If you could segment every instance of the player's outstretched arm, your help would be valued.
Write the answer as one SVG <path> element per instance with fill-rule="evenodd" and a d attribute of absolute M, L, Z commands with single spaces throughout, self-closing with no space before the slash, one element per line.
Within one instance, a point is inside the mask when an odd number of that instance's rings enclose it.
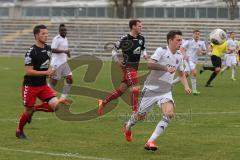
<path fill-rule="evenodd" d="M 180 79 L 181 82 L 184 87 L 184 89 L 186 93 L 187 94 L 191 94 L 191 90 L 188 84 L 187 78 L 186 77 L 183 71 L 179 71 L 179 75 Z"/>

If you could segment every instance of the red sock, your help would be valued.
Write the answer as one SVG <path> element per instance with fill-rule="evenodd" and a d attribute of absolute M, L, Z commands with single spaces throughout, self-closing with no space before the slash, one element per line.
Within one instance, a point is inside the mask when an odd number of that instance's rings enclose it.
<path fill-rule="evenodd" d="M 136 112 L 138 108 L 138 101 L 139 93 L 139 89 L 133 89 L 131 93 L 131 97 L 132 109 L 133 112 Z"/>
<path fill-rule="evenodd" d="M 104 101 L 104 105 L 105 105 L 114 99 L 115 99 L 121 96 L 123 93 L 121 90 L 117 89 L 114 91 L 108 96 L 106 98 Z"/>
<path fill-rule="evenodd" d="M 34 111 L 38 111 L 49 112 L 54 112 L 54 110 L 50 107 L 48 103 L 44 102 L 42 104 L 34 106 Z"/>
<path fill-rule="evenodd" d="M 26 113 L 27 112 L 23 112 L 20 118 L 18 128 L 22 133 L 23 131 L 23 129 L 25 125 L 28 121 L 28 117 Z"/>

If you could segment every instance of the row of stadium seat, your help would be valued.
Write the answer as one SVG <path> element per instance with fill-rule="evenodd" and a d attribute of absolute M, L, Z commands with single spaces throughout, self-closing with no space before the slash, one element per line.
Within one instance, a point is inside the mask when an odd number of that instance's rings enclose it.
<path fill-rule="evenodd" d="M 104 19 L 91 19 L 80 18 L 76 19 L 64 19 L 60 21 L 58 20 L 42 20 L 40 21 L 35 19 L 15 20 L 2 19 L 0 26 L 0 54 L 19 54 L 23 55 L 26 51 L 31 45 L 34 41 L 32 33 L 32 29 L 34 25 L 41 23 L 46 24 L 49 30 L 49 44 L 51 43 L 51 39 L 58 33 L 58 26 L 62 21 L 67 25 L 68 31 L 68 37 L 72 54 L 77 55 L 81 54 L 84 55 L 88 54 L 92 54 L 103 57 L 108 57 L 112 54 L 108 51 L 104 51 L 104 45 L 108 42 L 113 42 L 119 39 L 123 35 L 129 32 L 128 25 L 128 20 L 110 19 L 102 18 Z M 191 38 L 193 28 L 201 30 L 203 40 L 207 40 L 207 36 L 210 31 L 216 28 L 223 28 L 229 30 L 233 30 L 238 32 L 239 25 L 238 21 L 223 20 L 219 21 L 201 20 L 178 20 L 168 19 L 170 20 L 143 19 L 143 35 L 145 36 L 147 49 L 151 55 L 157 47 L 166 45 L 166 35 L 168 31 L 174 29 L 178 29 L 182 30 L 184 35 L 184 39 Z"/>

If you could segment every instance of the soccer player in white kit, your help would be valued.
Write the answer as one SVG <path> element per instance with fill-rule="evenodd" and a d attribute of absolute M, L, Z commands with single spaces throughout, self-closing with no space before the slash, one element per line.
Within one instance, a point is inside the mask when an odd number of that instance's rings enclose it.
<path fill-rule="evenodd" d="M 185 74 L 184 75 L 183 59 L 182 55 L 177 52 L 181 44 L 182 40 L 182 32 L 178 30 L 172 30 L 167 35 L 167 41 L 168 45 L 167 48 L 158 48 L 148 61 L 148 67 L 151 72 L 148 76 L 144 84 L 142 92 L 142 98 L 137 112 L 132 114 L 131 118 L 126 123 L 124 127 L 124 132 L 125 138 L 128 142 L 132 142 L 132 134 L 131 127 L 135 125 L 139 121 L 144 119 L 146 115 L 152 108 L 156 102 L 162 110 L 163 116 L 159 123 L 157 125 L 152 135 L 147 142 L 144 147 L 147 150 L 151 150 L 156 151 L 158 148 L 155 142 L 158 136 L 161 135 L 168 125 L 170 121 L 174 114 L 174 110 L 175 104 L 173 99 L 171 90 L 173 78 L 176 71 L 179 71 L 180 80 L 182 83 L 187 94 L 191 94 L 191 89 L 189 88 L 187 80 Z"/>
<path fill-rule="evenodd" d="M 183 54 L 185 61 L 184 59 L 185 67 L 185 73 L 187 77 L 191 74 L 191 78 L 192 90 L 193 95 L 198 95 L 201 93 L 197 91 L 197 79 L 196 81 L 197 71 L 196 66 L 198 62 L 198 56 L 206 53 L 206 47 L 205 42 L 200 40 L 200 31 L 198 30 L 193 30 L 193 34 L 192 36 L 193 38 L 189 40 L 185 40 L 180 48 L 180 52 Z M 174 84 L 180 81 L 178 76 L 174 81 Z"/>
<path fill-rule="evenodd" d="M 65 24 L 60 24 L 59 29 L 59 35 L 55 36 L 52 41 L 51 50 L 52 48 L 52 53 L 51 64 L 50 64 L 55 71 L 54 75 L 51 77 L 49 81 L 52 88 L 56 86 L 57 82 L 63 77 L 65 78 L 66 82 L 63 87 L 62 91 L 61 98 L 66 99 L 67 96 L 71 88 L 73 82 L 72 73 L 67 61 L 68 56 L 70 59 L 70 51 L 68 47 L 68 40 L 66 36 L 67 34 L 67 30 Z"/>
<path fill-rule="evenodd" d="M 227 69 L 231 68 L 232 70 L 232 74 L 231 78 L 234 82 L 236 80 L 235 76 L 236 76 L 237 57 L 238 49 L 238 42 L 239 41 L 235 40 L 236 34 L 235 32 L 230 32 L 230 36 L 228 40 L 227 41 L 227 52 L 224 57 L 225 63 L 225 67 L 221 69 L 221 74 Z"/>

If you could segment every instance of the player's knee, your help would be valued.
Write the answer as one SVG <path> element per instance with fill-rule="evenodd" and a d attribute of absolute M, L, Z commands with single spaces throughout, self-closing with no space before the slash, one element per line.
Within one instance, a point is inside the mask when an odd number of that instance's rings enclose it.
<path fill-rule="evenodd" d="M 219 73 L 221 69 L 222 68 L 218 67 L 216 69 L 215 67 L 215 72 L 218 73 Z"/>
<path fill-rule="evenodd" d="M 33 113 L 34 109 L 31 107 L 25 107 L 25 111 L 28 116 L 31 116 Z"/>
<path fill-rule="evenodd" d="M 132 92 L 134 93 L 138 93 L 140 91 L 139 87 L 136 86 L 132 88 Z"/>
<path fill-rule="evenodd" d="M 164 116 L 168 117 L 170 119 L 174 117 L 174 111 L 172 109 L 168 109 L 170 110 L 165 111 Z"/>
<path fill-rule="evenodd" d="M 174 116 L 174 112 L 168 112 L 163 115 L 169 119 L 172 119 Z"/>
<path fill-rule="evenodd" d="M 55 112 L 58 108 L 59 101 L 57 97 L 55 97 L 51 98 L 48 102 L 49 105 Z"/>
<path fill-rule="evenodd" d="M 197 76 L 197 72 L 195 71 L 192 72 L 192 77 L 196 77 Z"/>
<path fill-rule="evenodd" d="M 73 84 L 73 79 L 71 75 L 70 75 L 66 77 L 66 83 L 69 84 Z"/>

